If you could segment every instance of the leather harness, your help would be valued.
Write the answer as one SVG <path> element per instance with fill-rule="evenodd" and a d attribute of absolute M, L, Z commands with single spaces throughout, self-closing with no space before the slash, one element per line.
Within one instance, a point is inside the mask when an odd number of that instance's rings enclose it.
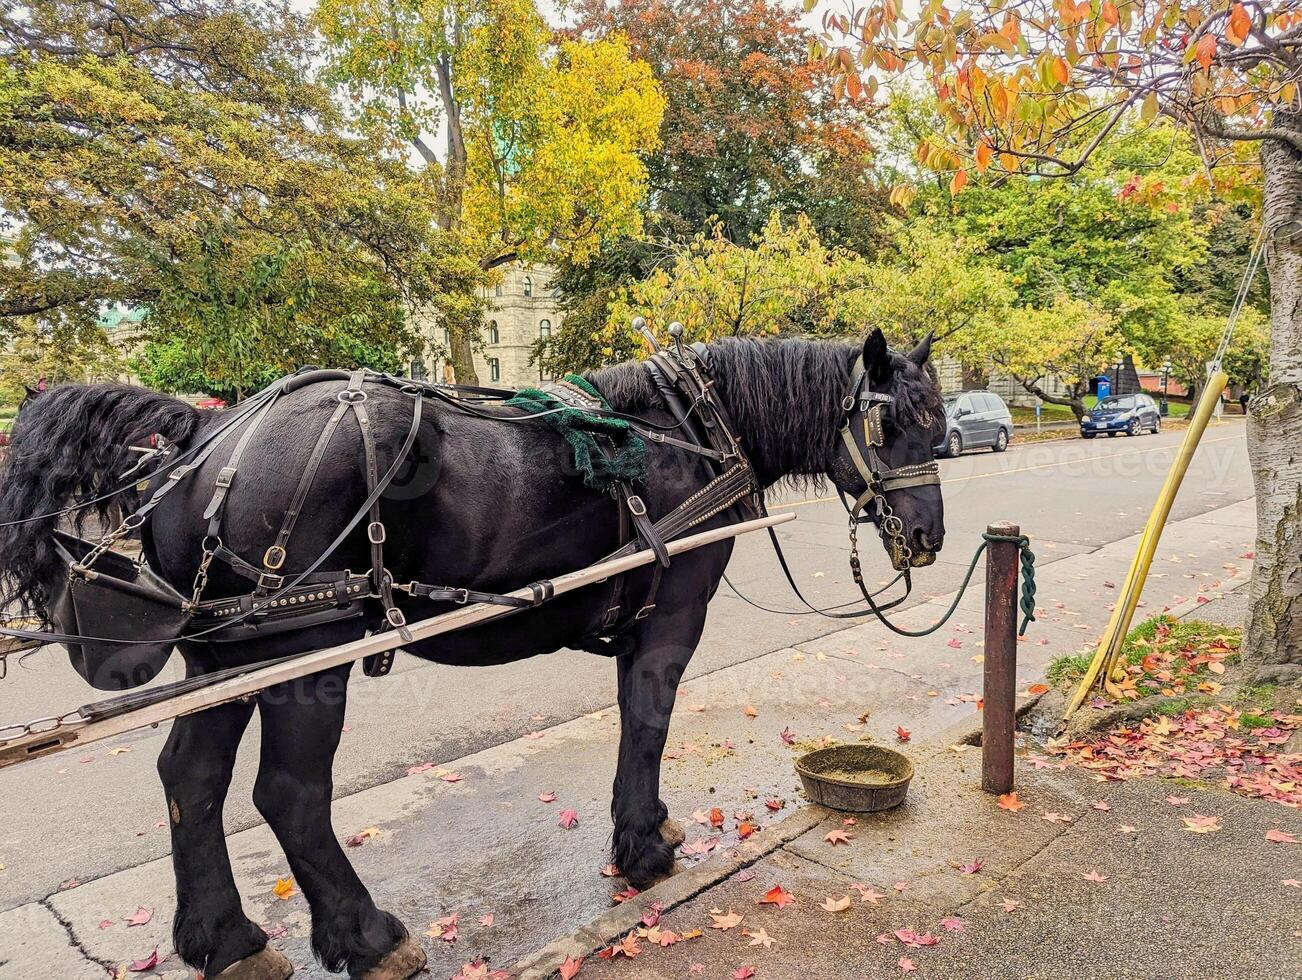
<path fill-rule="evenodd" d="M 174 487 L 197 470 L 230 435 L 244 426 L 225 465 L 218 471 L 204 516 L 207 522 L 200 560 L 189 601 L 177 597 L 198 628 L 176 638 L 230 643 L 364 615 L 368 604 L 378 600 L 384 616 L 381 628 L 396 630 L 408 641 L 405 617 L 395 602 L 394 591 L 439 602 L 497 604 L 524 611 L 550 600 L 554 592 L 548 580 L 530 584 L 531 599 L 416 581 L 396 585 L 383 557 L 387 533 L 378 508 L 380 497 L 412 449 L 421 423 L 424 397 L 431 396 L 469 414 L 501 421 L 522 421 L 537 416 L 504 416 L 477 411 L 476 401 L 498 401 L 515 393 L 496 389 L 427 384 L 368 371 L 306 370 L 283 379 L 242 404 L 198 443 L 182 451 L 173 446 L 158 449 L 158 456 L 177 460 L 149 498 L 117 528 L 70 565 L 70 574 L 90 583 L 100 575 L 91 566 L 113 543 L 138 528 Z M 701 343 L 667 352 L 652 341 L 656 351 L 643 363 L 675 422 L 670 428 L 630 419 L 632 430 L 648 441 L 697 454 L 709 461 L 715 476 L 659 519 L 653 521 L 640 494 L 623 481 L 611 488 L 619 513 L 619 547 L 603 561 L 650 548 L 657 556 L 646 595 L 628 613 L 625 575 L 612 578 L 598 631 L 579 645 L 598 653 L 619 654 L 630 648 L 624 634 L 654 611 L 664 569 L 670 564 L 665 542 L 739 504 L 754 516 L 765 514 L 764 491 L 714 390 L 709 349 Z M 319 434 L 273 540 L 256 566 L 233 551 L 221 540 L 225 513 L 246 450 L 281 396 L 310 384 L 345 381 L 335 395 L 338 403 Z M 862 357 L 854 365 L 839 433 L 866 488 L 849 509 L 853 544 L 855 526 L 873 518 L 861 514 L 872 504 L 883 532 L 912 555 L 884 494 L 888 491 L 940 483 L 935 462 L 888 469 L 877 450 L 884 445 L 882 413 L 891 396 L 867 390 Z M 283 572 L 293 532 L 329 447 L 348 414 L 356 420 L 363 448 L 367 494 L 361 509 L 328 548 L 301 573 Z M 367 384 L 391 386 L 412 397 L 412 423 L 395 460 L 382 476 L 367 401 Z M 316 570 L 365 517 L 371 567 L 365 572 Z M 219 560 L 255 586 L 249 595 L 204 599 L 212 561 Z M 579 387 L 560 381 L 543 388 L 565 407 L 619 416 Z M 366 658 L 363 669 L 372 677 L 388 673 L 395 655 L 390 652 Z M 51 643 L 95 639 L 41 633 Z M 863 589 L 855 551 L 851 557 L 856 580 Z M 862 448 L 853 422 L 862 415 Z M 687 438 L 667 435 L 665 427 L 682 432 Z M 603 453 L 610 448 L 598 437 Z"/>

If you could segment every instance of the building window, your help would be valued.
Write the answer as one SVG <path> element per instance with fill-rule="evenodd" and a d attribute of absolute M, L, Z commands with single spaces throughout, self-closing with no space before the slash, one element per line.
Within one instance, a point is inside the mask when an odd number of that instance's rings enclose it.
<path fill-rule="evenodd" d="M 443 340 L 444 346 L 450 350 L 451 344 L 451 337 L 449 328 L 444 328 L 443 333 Z"/>
<path fill-rule="evenodd" d="M 523 282 L 523 293 L 525 297 L 532 297 L 533 293 L 533 284 L 530 276 L 525 276 Z"/>
<path fill-rule="evenodd" d="M 490 380 L 496 382 L 501 380 L 500 360 L 497 358 L 489 358 L 488 362 L 490 374 Z"/>
<path fill-rule="evenodd" d="M 495 297 L 502 297 L 503 293 L 503 288 L 500 282 L 495 286 Z"/>
<path fill-rule="evenodd" d="M 500 343 L 500 335 L 497 321 L 491 320 L 489 327 L 489 343 L 495 345 Z"/>
<path fill-rule="evenodd" d="M 540 321 L 539 330 L 539 338 L 545 341 L 550 338 L 552 333 L 552 327 L 549 319 L 544 319 Z"/>
<path fill-rule="evenodd" d="M 414 380 L 425 380 L 426 376 L 426 371 L 425 364 L 420 360 L 414 359 L 410 361 L 409 370 L 409 377 Z"/>

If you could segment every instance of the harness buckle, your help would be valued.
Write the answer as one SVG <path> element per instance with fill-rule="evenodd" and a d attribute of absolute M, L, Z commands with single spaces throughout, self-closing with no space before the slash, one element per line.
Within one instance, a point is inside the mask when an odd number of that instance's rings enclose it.
<path fill-rule="evenodd" d="M 259 591 L 278 591 L 284 586 L 284 576 L 265 571 L 260 573 L 257 582 L 257 587 Z"/>
<path fill-rule="evenodd" d="M 628 507 L 631 513 L 635 516 L 642 517 L 647 515 L 647 509 L 643 500 L 639 495 L 634 494 L 629 496 L 626 501 Z"/>
<path fill-rule="evenodd" d="M 232 484 L 237 471 L 236 467 L 228 466 L 222 468 L 219 472 L 214 485 L 219 488 L 229 488 Z"/>
<path fill-rule="evenodd" d="M 283 565 L 287 556 L 285 547 L 274 545 L 267 548 L 264 553 L 263 560 L 264 567 L 270 570 L 279 570 Z"/>
<path fill-rule="evenodd" d="M 384 524 L 379 521 L 373 521 L 368 526 L 367 532 L 369 542 L 373 544 L 383 544 L 386 540 L 386 532 Z"/>
<path fill-rule="evenodd" d="M 364 390 L 358 389 L 345 389 L 337 392 L 336 397 L 338 401 L 353 404 L 365 402 L 369 396 Z"/>
<path fill-rule="evenodd" d="M 461 605 L 467 604 L 469 600 L 469 590 L 465 588 L 458 588 L 453 590 L 453 596 L 449 599 L 456 604 Z"/>
<path fill-rule="evenodd" d="M 387 608 L 385 614 L 386 620 L 392 628 L 399 629 L 405 627 L 407 622 L 403 613 L 400 609 L 395 606 Z"/>
<path fill-rule="evenodd" d="M 656 607 L 656 603 L 651 603 L 640 608 L 633 618 L 636 620 L 642 620 L 648 617 Z"/>

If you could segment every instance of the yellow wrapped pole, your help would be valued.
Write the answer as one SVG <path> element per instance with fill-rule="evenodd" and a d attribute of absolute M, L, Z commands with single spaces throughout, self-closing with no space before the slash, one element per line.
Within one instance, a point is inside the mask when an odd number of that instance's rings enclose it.
<path fill-rule="evenodd" d="M 1207 386 L 1192 414 L 1177 456 L 1173 462 L 1156 503 L 1146 525 L 1108 625 L 1093 659 L 1067 707 L 1066 717 L 1070 717 L 1084 701 L 1090 690 L 1101 677 L 1104 685 L 1122 679 L 1113 677 L 1158 544 L 1175 499 L 1193 456 L 1228 382 L 1228 377 L 1223 370 L 1216 370 L 1209 377 Z"/>

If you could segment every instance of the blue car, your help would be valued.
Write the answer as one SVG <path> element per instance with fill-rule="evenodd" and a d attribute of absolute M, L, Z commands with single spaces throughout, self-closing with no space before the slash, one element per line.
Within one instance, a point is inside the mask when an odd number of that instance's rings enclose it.
<path fill-rule="evenodd" d="M 1088 439 L 1104 433 L 1114 436 L 1121 432 L 1131 436 L 1139 435 L 1142 431 L 1159 432 L 1161 427 L 1161 418 L 1158 407 L 1152 398 L 1146 394 L 1139 393 L 1127 395 L 1110 396 L 1100 400 L 1096 406 L 1082 418 L 1080 428 L 1082 437 Z"/>

